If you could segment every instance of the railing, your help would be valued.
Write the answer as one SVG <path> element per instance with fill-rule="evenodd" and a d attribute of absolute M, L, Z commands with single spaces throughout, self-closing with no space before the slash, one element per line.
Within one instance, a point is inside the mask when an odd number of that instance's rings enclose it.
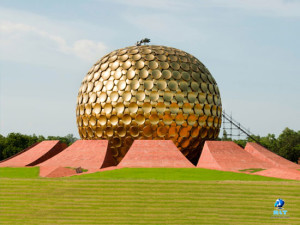
<path fill-rule="evenodd" d="M 240 136 L 240 134 L 238 135 L 233 135 L 232 132 L 233 129 L 237 129 L 240 132 L 241 132 L 248 137 L 254 141 L 261 145 L 261 144 L 257 139 L 253 137 L 254 135 L 254 134 L 250 132 L 251 131 L 240 124 L 240 123 L 233 119 L 231 115 L 228 115 L 224 109 L 222 113 L 223 121 L 223 132 L 227 130 L 225 129 L 230 129 L 231 133 L 230 132 L 229 136 Z M 230 124 L 230 128 L 226 128 L 226 123 L 228 123 Z"/>

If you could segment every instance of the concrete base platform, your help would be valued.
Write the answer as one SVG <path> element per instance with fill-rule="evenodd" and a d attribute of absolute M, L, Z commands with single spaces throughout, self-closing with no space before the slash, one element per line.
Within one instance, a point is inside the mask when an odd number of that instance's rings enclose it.
<path fill-rule="evenodd" d="M 62 167 L 58 167 L 56 168 L 48 174 L 45 176 L 54 178 L 57 177 L 63 177 L 75 175 L 77 174 L 75 170 L 73 169 Z"/>
<path fill-rule="evenodd" d="M 295 169 L 300 169 L 300 165 L 299 165 L 288 160 L 272 152 L 267 149 L 256 143 L 247 143 L 246 147 L 245 145 L 245 150 L 249 153 L 256 158 L 257 158 L 262 161 L 266 162 L 272 165 L 272 167 L 284 168 Z"/>
<path fill-rule="evenodd" d="M 73 144 L 63 151 L 50 159 L 36 166 L 40 166 L 40 176 L 47 176 L 51 174 L 51 173 L 59 168 L 64 167 L 64 168 L 68 167 L 75 168 L 81 167 L 88 170 L 95 170 L 106 167 L 111 166 L 115 166 L 115 162 L 112 157 L 109 151 L 107 150 L 108 142 L 107 140 L 78 140 Z"/>
<path fill-rule="evenodd" d="M 255 168 L 271 168 L 272 166 L 271 164 L 260 160 L 256 158 L 235 143 L 231 141 L 206 141 L 203 148 L 202 153 L 198 162 L 197 167 L 203 168 L 220 170 L 229 171 L 236 171 L 244 169 Z"/>
<path fill-rule="evenodd" d="M 15 155 L 11 157 L 0 162 L 0 167 L 19 167 L 30 166 L 34 166 L 47 160 L 64 150 L 67 146 L 66 144 L 59 141 L 53 140 L 50 141 L 43 141 L 39 143 L 37 143 L 27 148 Z"/>
<path fill-rule="evenodd" d="M 112 170 L 121 169 L 115 166 L 110 166 L 112 167 L 107 167 L 100 169 L 89 169 L 88 171 L 80 173 L 76 173 L 76 170 L 70 168 L 62 167 L 40 167 L 40 176 L 45 177 L 63 177 L 78 176 L 86 174 L 94 173 L 98 172 L 102 172 Z"/>
<path fill-rule="evenodd" d="M 170 140 L 135 140 L 127 153 L 117 167 L 120 168 L 126 167 L 137 168 L 191 168 L 195 167 L 177 148 L 174 143 Z"/>
<path fill-rule="evenodd" d="M 300 180 L 300 171 L 293 169 L 275 168 L 272 168 L 265 170 L 254 173 L 255 175 L 259 175 L 264 176 L 273 177 L 285 179 Z"/>

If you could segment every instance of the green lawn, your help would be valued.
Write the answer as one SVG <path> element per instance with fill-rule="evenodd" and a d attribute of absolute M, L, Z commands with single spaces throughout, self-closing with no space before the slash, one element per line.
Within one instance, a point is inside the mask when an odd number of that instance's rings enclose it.
<path fill-rule="evenodd" d="M 27 167 L 17 168 L 3 167 L 5 168 L 0 168 L 0 178 L 37 178 L 39 175 L 39 167 Z"/>
<path fill-rule="evenodd" d="M 0 224 L 7 224 L 272 224 L 276 223 L 291 224 L 299 224 L 300 218 L 300 201 L 299 197 L 300 187 L 300 181 L 288 181 L 272 178 L 266 178 L 253 175 L 232 173 L 219 171 L 200 169 L 124 169 L 84 175 L 67 178 L 37 178 L 37 168 L 26 168 L 26 174 L 24 168 L 0 168 Z M 272 218 L 275 200 L 280 197 L 286 201 L 285 209 L 289 218 L 282 219 Z M 18 171 L 24 175 L 17 177 Z"/>
<path fill-rule="evenodd" d="M 245 180 L 254 181 L 282 181 L 282 179 L 261 176 L 249 174 L 229 172 L 213 170 L 198 168 L 125 168 L 121 169 L 113 170 L 88 174 L 84 174 L 79 176 L 74 176 L 66 179 L 90 179 L 113 180 L 142 180 L 146 179 L 157 180 L 193 180 L 197 181 L 202 180 L 202 181 L 215 180 L 240 180 L 247 181 Z"/>
<path fill-rule="evenodd" d="M 213 170 L 198 168 L 122 168 L 124 169 L 119 169 L 99 172 L 95 173 L 87 174 L 83 174 L 79 176 L 75 176 L 57 179 L 74 179 L 79 180 L 83 179 L 85 180 L 90 179 L 113 180 L 180 180 L 193 180 L 197 181 L 202 180 L 202 181 L 215 180 L 219 181 L 222 180 L 232 180 L 255 181 L 282 181 L 282 179 L 261 176 L 249 174 L 229 172 Z M 33 167 L 29 168 L 0 168 L 0 178 L 38 178 L 39 168 L 37 167 Z M 48 179 L 46 178 L 39 178 L 42 179 Z"/>

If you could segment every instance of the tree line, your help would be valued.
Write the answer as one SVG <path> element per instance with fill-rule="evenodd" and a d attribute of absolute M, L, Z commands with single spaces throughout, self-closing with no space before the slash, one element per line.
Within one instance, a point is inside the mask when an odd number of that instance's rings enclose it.
<path fill-rule="evenodd" d="M 46 140 L 58 140 L 62 142 L 67 144 L 68 146 L 70 145 L 78 139 L 72 135 L 74 134 L 69 134 L 65 136 L 62 137 L 58 136 L 48 136 L 46 139 L 45 137 L 41 135 L 37 136 L 35 134 L 31 135 L 26 135 L 18 133 L 9 133 L 6 137 L 0 134 L 0 160 L 2 160 L 14 155 L 28 147 L 38 142 L 40 142 Z"/>
<path fill-rule="evenodd" d="M 300 131 L 295 131 L 291 129 L 287 128 L 285 128 L 282 132 L 278 137 L 278 138 L 273 134 L 267 134 L 269 135 L 263 137 L 259 136 L 253 136 L 254 139 L 258 141 L 261 145 L 275 153 L 293 162 L 297 163 L 300 157 Z M 244 148 L 247 142 L 256 142 L 251 139 L 252 138 L 248 138 L 245 140 L 232 140 L 239 145 Z M 231 141 L 232 139 L 228 137 L 228 136 L 225 130 L 221 139 L 222 140 L 227 141 Z"/>

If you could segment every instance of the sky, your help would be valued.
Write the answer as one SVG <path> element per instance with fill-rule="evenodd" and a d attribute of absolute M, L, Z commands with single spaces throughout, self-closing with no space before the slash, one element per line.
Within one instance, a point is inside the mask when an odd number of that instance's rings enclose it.
<path fill-rule="evenodd" d="M 298 131 L 300 126 L 300 38 L 300 0 L 150 0 L 54 0 L 50 1 L 30 0 L 0 0 L 0 134 L 5 135 L 11 132 L 27 134 L 64 136 L 71 133 L 78 137 L 75 112 L 77 95 L 81 82 L 88 71 L 96 61 L 106 54 L 114 50 L 133 45 L 139 40 L 146 37 L 152 39 L 150 44 L 174 47 L 190 53 L 200 60 L 209 70 L 217 82 L 221 93 L 223 109 L 241 124 L 250 129 L 252 133 L 263 136 L 271 133 L 277 136 L 287 127 Z"/>

